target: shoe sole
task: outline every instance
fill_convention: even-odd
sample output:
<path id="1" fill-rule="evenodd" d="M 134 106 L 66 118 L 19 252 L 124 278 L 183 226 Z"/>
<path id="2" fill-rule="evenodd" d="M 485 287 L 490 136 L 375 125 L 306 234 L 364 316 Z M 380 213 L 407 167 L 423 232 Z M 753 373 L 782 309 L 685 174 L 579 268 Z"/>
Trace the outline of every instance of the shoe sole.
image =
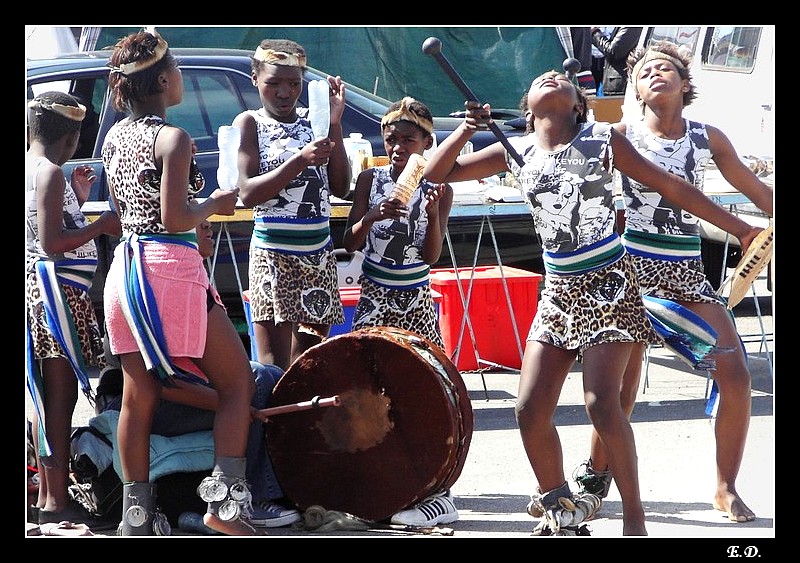
<path id="1" fill-rule="evenodd" d="M 260 520 L 250 520 L 251 524 L 256 527 L 263 528 L 271 528 L 284 527 L 298 522 L 303 518 L 298 514 L 279 518 Z"/>
<path id="2" fill-rule="evenodd" d="M 398 521 L 394 519 L 391 520 L 391 524 L 398 525 L 421 527 L 432 527 L 441 524 L 451 524 L 457 522 L 459 518 L 458 514 L 446 514 L 431 521 L 415 522 L 416 523 Z"/>

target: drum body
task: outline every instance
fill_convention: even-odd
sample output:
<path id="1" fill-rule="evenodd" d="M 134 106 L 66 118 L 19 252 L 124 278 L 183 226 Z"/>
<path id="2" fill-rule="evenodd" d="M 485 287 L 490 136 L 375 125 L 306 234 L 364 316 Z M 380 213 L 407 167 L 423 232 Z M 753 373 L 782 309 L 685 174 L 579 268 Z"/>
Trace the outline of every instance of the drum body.
<path id="1" fill-rule="evenodd" d="M 343 511 L 368 520 L 381 521 L 435 493 L 448 488 L 456 481 L 464 464 L 473 432 L 473 415 L 466 387 L 457 369 L 442 350 L 422 337 L 401 329 L 379 327 L 362 329 L 331 338 L 309 349 L 292 364 L 275 386 L 270 403 L 276 406 L 336 395 L 341 398 L 341 406 L 321 408 L 283 414 L 271 418 L 265 424 L 268 448 L 276 474 L 287 497 L 303 510 L 315 504 L 329 510 Z"/>

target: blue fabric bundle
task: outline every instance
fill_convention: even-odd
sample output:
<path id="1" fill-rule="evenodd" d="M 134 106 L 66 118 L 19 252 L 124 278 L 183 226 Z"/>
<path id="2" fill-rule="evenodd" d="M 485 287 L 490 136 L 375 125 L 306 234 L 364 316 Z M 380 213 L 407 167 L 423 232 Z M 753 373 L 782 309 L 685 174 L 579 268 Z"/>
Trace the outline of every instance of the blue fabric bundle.
<path id="1" fill-rule="evenodd" d="M 645 295 L 643 300 L 651 322 L 663 341 L 664 346 L 671 350 L 682 360 L 697 370 L 715 370 L 716 362 L 708 356 L 713 352 L 720 351 L 716 346 L 718 333 L 703 318 L 676 302 L 651 296 Z"/>

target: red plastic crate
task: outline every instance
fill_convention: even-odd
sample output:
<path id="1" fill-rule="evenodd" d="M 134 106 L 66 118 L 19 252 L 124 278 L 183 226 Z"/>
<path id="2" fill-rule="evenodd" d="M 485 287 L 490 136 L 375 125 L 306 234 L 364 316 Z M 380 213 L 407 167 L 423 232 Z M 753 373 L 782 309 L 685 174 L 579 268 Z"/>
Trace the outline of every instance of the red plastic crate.
<path id="1" fill-rule="evenodd" d="M 503 282 L 505 276 L 521 347 L 524 352 L 527 334 L 537 310 L 539 286 L 542 274 L 504 266 L 501 271 L 499 265 L 472 268 L 458 268 L 458 279 L 454 269 L 435 269 L 431 271 L 431 287 L 443 295 L 440 310 L 440 325 L 446 352 L 455 362 L 460 371 L 478 370 L 489 366 L 479 364 L 475 349 L 481 359 L 510 368 L 519 369 L 522 364 Z M 464 308 L 457 284 L 459 280 L 466 299 L 472 275 L 472 289 L 468 310 L 475 337 L 474 344 L 469 330 L 469 326 L 465 324 L 457 362 L 454 357 L 464 314 Z"/>

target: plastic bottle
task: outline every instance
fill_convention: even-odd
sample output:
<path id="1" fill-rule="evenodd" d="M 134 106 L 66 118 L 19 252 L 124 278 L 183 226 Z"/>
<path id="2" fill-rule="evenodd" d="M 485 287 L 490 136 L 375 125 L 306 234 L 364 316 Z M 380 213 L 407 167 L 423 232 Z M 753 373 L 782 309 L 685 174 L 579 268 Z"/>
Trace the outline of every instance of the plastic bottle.
<path id="1" fill-rule="evenodd" d="M 217 172 L 218 188 L 230 190 L 236 187 L 238 180 L 238 168 L 237 164 L 239 147 L 241 138 L 241 132 L 239 128 L 234 126 L 223 126 L 219 126 L 218 133 L 219 159 Z"/>
<path id="2" fill-rule="evenodd" d="M 350 162 L 352 174 L 352 182 L 355 182 L 361 171 L 367 167 L 368 158 L 373 157 L 372 146 L 368 140 L 364 139 L 362 133 L 350 133 L 349 137 L 344 139 L 344 146 Z"/>
<path id="3" fill-rule="evenodd" d="M 186 532 L 193 532 L 208 535 L 218 535 L 220 533 L 206 526 L 203 521 L 203 516 L 195 512 L 184 512 L 179 515 L 178 521 L 178 525 L 180 529 Z"/>
<path id="4" fill-rule="evenodd" d="M 330 117 L 330 106 L 329 93 L 330 87 L 327 80 L 311 80 L 308 85 L 309 113 L 308 115 L 315 138 L 318 139 L 327 137 L 329 133 Z"/>

